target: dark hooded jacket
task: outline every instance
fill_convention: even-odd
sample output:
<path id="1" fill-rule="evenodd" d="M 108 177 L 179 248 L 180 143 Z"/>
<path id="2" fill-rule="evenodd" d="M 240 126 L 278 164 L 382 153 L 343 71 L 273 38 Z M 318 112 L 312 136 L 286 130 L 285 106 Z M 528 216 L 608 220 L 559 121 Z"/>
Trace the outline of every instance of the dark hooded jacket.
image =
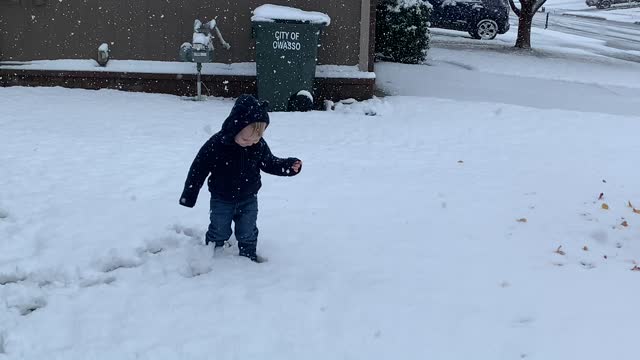
<path id="1" fill-rule="evenodd" d="M 265 140 L 261 139 L 257 144 L 247 147 L 242 147 L 235 143 L 234 137 L 247 125 L 257 122 L 264 122 L 269 124 L 269 116 L 267 111 L 268 103 L 260 103 L 256 98 L 250 95 L 242 95 L 237 100 L 230 114 L 224 122 L 220 131 L 212 136 L 202 147 L 195 158 L 190 168 L 180 200 L 181 205 L 191 207 L 195 205 L 201 187 L 208 176 L 208 191 L 224 200 L 231 201 L 237 201 L 246 199 L 257 194 L 261 186 L 261 170 L 270 174 L 282 176 L 293 176 L 297 174 L 292 169 L 292 165 L 299 159 L 295 158 L 280 159 L 274 156 L 271 152 Z"/>

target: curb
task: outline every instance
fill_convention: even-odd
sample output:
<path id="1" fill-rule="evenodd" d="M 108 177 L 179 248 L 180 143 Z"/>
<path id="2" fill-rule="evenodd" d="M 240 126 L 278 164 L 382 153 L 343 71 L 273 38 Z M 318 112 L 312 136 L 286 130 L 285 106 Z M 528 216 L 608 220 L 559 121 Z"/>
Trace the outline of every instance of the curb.
<path id="1" fill-rule="evenodd" d="M 608 20 L 607 19 L 603 17 L 587 15 L 573 14 L 567 13 L 563 13 L 562 16 L 569 16 L 573 17 L 590 19 L 604 21 Z"/>

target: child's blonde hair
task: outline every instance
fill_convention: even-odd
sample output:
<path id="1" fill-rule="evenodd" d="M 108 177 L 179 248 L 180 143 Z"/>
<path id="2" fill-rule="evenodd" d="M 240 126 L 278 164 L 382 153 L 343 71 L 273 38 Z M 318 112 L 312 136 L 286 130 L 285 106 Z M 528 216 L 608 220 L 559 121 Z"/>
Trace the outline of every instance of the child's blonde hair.
<path id="1" fill-rule="evenodd" d="M 253 131 L 252 135 L 254 134 L 258 134 L 261 138 L 266 130 L 267 124 L 266 122 L 255 122 L 251 124 L 252 126 Z"/>

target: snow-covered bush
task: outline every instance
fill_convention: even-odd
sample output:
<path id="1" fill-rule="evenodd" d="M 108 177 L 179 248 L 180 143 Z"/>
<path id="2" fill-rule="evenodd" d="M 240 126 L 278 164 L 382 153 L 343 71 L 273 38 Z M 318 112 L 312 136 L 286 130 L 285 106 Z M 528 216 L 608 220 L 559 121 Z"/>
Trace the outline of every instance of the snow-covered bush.
<path id="1" fill-rule="evenodd" d="M 429 20 L 432 7 L 428 1 L 424 0 L 380 0 L 377 6 L 376 25 L 376 53 L 379 58 L 396 62 L 407 63 L 419 63 L 425 60 L 430 42 Z"/>

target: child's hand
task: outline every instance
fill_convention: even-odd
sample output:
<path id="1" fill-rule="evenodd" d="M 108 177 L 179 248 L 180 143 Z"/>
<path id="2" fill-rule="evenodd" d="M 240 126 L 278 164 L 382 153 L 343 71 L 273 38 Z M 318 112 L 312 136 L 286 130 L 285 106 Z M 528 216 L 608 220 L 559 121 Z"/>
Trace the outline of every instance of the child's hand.
<path id="1" fill-rule="evenodd" d="M 298 173 L 299 172 L 302 165 L 302 161 L 301 160 L 296 160 L 292 166 L 292 170 L 296 173 Z"/>

